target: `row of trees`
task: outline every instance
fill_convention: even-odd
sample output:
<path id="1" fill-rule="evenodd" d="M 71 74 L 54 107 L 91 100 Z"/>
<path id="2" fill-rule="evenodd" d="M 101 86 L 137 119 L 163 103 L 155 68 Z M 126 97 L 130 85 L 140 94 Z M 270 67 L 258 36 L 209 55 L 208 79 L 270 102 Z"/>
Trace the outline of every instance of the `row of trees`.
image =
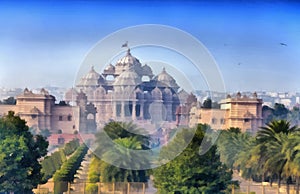
<path id="1" fill-rule="evenodd" d="M 60 169 L 61 165 L 67 160 L 67 156 L 71 155 L 80 145 L 79 140 L 77 139 L 75 139 L 65 144 L 63 148 L 61 148 L 53 153 L 49 156 L 47 156 L 41 161 L 43 177 L 41 181 L 43 183 L 47 182 L 48 179 L 52 177 L 55 172 L 59 169 Z"/>
<path id="2" fill-rule="evenodd" d="M 300 111 L 299 107 L 296 106 L 294 107 L 290 110 L 284 106 L 285 105 L 279 103 L 275 103 L 273 108 L 272 108 L 268 106 L 263 106 L 262 110 L 264 118 L 265 118 L 265 123 L 268 123 L 272 121 L 273 120 L 286 120 L 290 121 L 293 125 L 298 125 L 300 120 Z"/>
<path id="3" fill-rule="evenodd" d="M 68 182 L 73 182 L 74 178 L 74 176 L 79 168 L 83 159 L 86 154 L 88 150 L 88 147 L 84 144 L 77 148 L 77 150 L 71 156 L 71 157 L 64 162 L 59 170 L 57 170 L 53 176 L 53 179 L 55 183 L 54 188 L 54 192 L 58 194 L 62 193 L 66 191 L 67 191 L 68 186 L 67 185 Z"/>
<path id="4" fill-rule="evenodd" d="M 220 153 L 222 162 L 224 162 L 230 168 L 239 170 L 244 178 L 245 178 L 263 181 L 270 181 L 271 185 L 274 180 L 277 180 L 279 188 L 283 180 L 287 184 L 287 193 L 289 193 L 289 184 L 296 182 L 297 194 L 299 194 L 300 168 L 300 130 L 297 126 L 292 126 L 287 120 L 274 120 L 260 129 L 254 137 L 246 133 L 241 133 L 239 129 L 232 128 L 227 131 L 222 133 L 218 141 L 218 149 Z"/>

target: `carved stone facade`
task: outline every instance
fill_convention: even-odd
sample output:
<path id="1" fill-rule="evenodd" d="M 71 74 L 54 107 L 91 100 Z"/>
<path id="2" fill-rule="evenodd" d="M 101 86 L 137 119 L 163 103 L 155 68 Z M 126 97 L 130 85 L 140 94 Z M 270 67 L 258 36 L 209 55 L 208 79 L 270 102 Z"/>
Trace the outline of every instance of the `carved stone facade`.
<path id="1" fill-rule="evenodd" d="M 65 98 L 66 98 L 66 102 L 72 104 L 79 94 L 80 92 L 85 94 L 87 97 L 87 102 L 92 104 L 96 107 L 97 113 L 94 115 L 99 129 L 110 120 L 142 122 L 147 121 L 151 123 L 168 122 L 176 122 L 176 109 L 185 99 L 179 99 L 178 92 L 179 87 L 173 77 L 163 68 L 161 73 L 155 76 L 152 72 L 152 70 L 147 64 L 142 65 L 139 60 L 132 55 L 129 48 L 125 56 L 117 61 L 115 65 L 109 64 L 104 70 L 102 74 L 97 73 L 93 66 L 91 69 L 86 75 L 81 78 L 76 87 L 67 91 Z"/>
<path id="2" fill-rule="evenodd" d="M 232 97 L 228 95 L 226 99 L 220 101 L 221 109 L 207 109 L 192 107 L 190 114 L 190 126 L 193 126 L 198 123 L 208 124 L 214 129 L 227 129 L 231 127 L 237 127 L 244 131 L 248 131 L 254 134 L 262 125 L 262 99 L 258 99 L 256 93 L 253 94 L 253 96 L 242 96 L 241 93 L 237 93 L 236 97 Z"/>

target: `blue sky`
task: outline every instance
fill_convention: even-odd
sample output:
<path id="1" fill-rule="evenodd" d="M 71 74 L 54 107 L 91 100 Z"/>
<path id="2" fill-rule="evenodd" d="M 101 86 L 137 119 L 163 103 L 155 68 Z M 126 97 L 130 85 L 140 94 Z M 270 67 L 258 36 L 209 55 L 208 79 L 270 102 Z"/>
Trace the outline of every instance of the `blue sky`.
<path id="1" fill-rule="evenodd" d="M 66 1 L 56 2 L 52 1 L 40 2 L 35 1 L 23 2 L 7 2 L 0 2 L 0 87 L 28 87 L 32 88 L 48 85 L 71 87 L 82 62 L 86 55 L 95 44 L 109 34 L 126 27 L 143 24 L 160 24 L 173 26 L 189 33 L 203 43 L 215 59 L 221 71 L 226 89 L 230 91 L 256 91 L 260 90 L 279 91 L 300 91 L 300 8 L 300 4 L 290 1 L 256 1 L 249 3 L 245 1 L 219 1 L 212 3 L 208 1 L 201 2 L 167 1 L 163 3 L 156 1 L 152 2 L 126 1 L 106 2 L 84 1 Z"/>

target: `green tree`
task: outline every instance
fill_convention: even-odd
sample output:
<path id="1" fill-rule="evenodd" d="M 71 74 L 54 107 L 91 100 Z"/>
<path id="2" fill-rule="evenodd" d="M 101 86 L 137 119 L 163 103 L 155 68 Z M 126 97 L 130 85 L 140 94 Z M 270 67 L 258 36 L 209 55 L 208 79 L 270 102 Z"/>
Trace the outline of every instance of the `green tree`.
<path id="1" fill-rule="evenodd" d="M 289 111 L 284 105 L 279 103 L 275 103 L 274 107 L 274 111 L 273 113 L 276 119 L 287 119 L 287 118 Z"/>
<path id="2" fill-rule="evenodd" d="M 211 109 L 212 107 L 212 100 L 210 98 L 206 98 L 208 99 L 204 100 L 203 105 L 202 107 L 207 109 Z"/>
<path id="3" fill-rule="evenodd" d="M 8 192 L 27 193 L 31 193 L 31 190 L 39 183 L 42 178 L 41 167 L 38 160 L 42 157 L 46 155 L 47 151 L 48 143 L 45 138 L 39 135 L 33 136 L 30 132 L 26 122 L 19 117 L 14 115 L 14 112 L 10 111 L 7 116 L 0 118 L 0 192 Z"/>
<path id="4" fill-rule="evenodd" d="M 119 138 L 114 140 L 115 145 L 114 149 L 112 149 L 104 154 L 103 157 L 106 161 L 110 161 L 113 165 L 106 163 L 102 163 L 101 170 L 100 175 L 101 173 L 101 178 L 103 182 L 111 182 L 115 181 L 124 182 L 147 182 L 148 178 L 146 170 L 135 170 L 140 169 L 144 166 L 148 166 L 148 160 L 146 156 L 139 152 L 136 152 L 136 150 L 142 150 L 142 146 L 140 141 L 135 137 L 131 137 L 129 138 Z M 115 165 L 120 166 L 124 166 L 132 168 L 130 169 L 125 169 L 116 167 Z M 136 161 L 142 161 L 137 163 Z M 107 169 L 111 169 L 108 172 Z"/>
<path id="5" fill-rule="evenodd" d="M 233 169 L 234 167 L 234 163 L 238 160 L 240 152 L 241 153 L 242 153 L 251 146 L 252 137 L 247 133 L 241 133 L 241 131 L 239 128 L 235 128 L 231 127 L 227 131 L 223 131 L 219 137 L 218 142 L 218 150 L 220 154 L 221 161 L 225 164 L 230 168 Z"/>
<path id="6" fill-rule="evenodd" d="M 2 104 L 11 105 L 15 105 L 16 103 L 16 99 L 13 97 L 8 97 L 8 98 L 3 100 Z"/>
<path id="7" fill-rule="evenodd" d="M 282 133 L 288 135 L 286 134 L 293 133 L 299 131 L 299 128 L 296 126 L 291 126 L 289 121 L 284 120 L 273 120 L 264 127 L 261 127 L 261 130 L 258 131 L 257 134 L 256 138 L 259 143 L 263 143 L 277 140 L 275 136 L 275 134 L 277 134 Z"/>
<path id="8" fill-rule="evenodd" d="M 95 151 L 95 154 L 99 156 L 100 155 L 102 155 L 109 150 L 113 144 L 112 144 L 111 140 L 113 140 L 121 138 L 129 138 L 133 137 L 141 143 L 143 151 L 144 150 L 149 149 L 148 144 L 149 146 L 149 137 L 141 134 L 148 134 L 142 130 L 145 130 L 140 128 L 139 128 L 134 124 L 130 122 L 130 123 L 117 122 L 113 121 L 105 125 L 102 131 L 96 134 L 96 141 L 97 147 Z"/>
<path id="9" fill-rule="evenodd" d="M 96 143 L 97 147 L 94 153 L 94 163 L 100 164 L 100 168 L 92 168 L 89 170 L 89 174 L 92 181 L 97 180 L 98 175 L 101 175 L 101 182 L 112 182 L 116 181 L 125 182 L 147 182 L 149 177 L 146 170 L 135 170 L 137 169 L 141 169 L 143 164 L 149 166 L 147 156 L 139 152 L 137 155 L 137 150 L 147 150 L 149 142 L 149 137 L 141 134 L 146 134 L 144 130 L 139 128 L 132 123 L 111 122 L 105 125 L 102 132 L 96 134 Z M 120 166 L 125 167 L 131 167 L 131 169 L 127 169 L 119 168 Z M 93 184 L 91 184 L 89 189 L 94 190 Z M 96 157 L 101 155 L 101 158 Z M 140 162 L 134 162 L 136 161 L 142 161 Z"/>
<path id="10" fill-rule="evenodd" d="M 264 165 L 264 168 L 272 174 L 277 174 L 278 184 L 280 188 L 280 184 L 282 177 L 283 170 L 286 160 L 282 157 L 284 157 L 281 151 L 282 142 L 282 138 L 290 134 L 297 133 L 299 132 L 299 128 L 296 126 L 291 126 L 289 122 L 285 120 L 274 120 L 269 123 L 268 123 L 266 127 L 261 127 L 261 130 L 257 133 L 256 137 L 257 143 L 257 147 L 259 148 L 260 152 L 261 163 L 265 164 Z M 278 137 L 279 133 L 280 134 L 284 136 L 280 136 L 281 138 Z"/>
<path id="11" fill-rule="evenodd" d="M 40 131 L 40 135 L 44 136 L 46 138 L 50 137 L 51 133 L 49 130 L 50 129 L 43 129 L 41 130 Z"/>
<path id="12" fill-rule="evenodd" d="M 154 174 L 154 183 L 160 194 L 161 193 L 181 193 L 185 194 L 192 193 L 198 194 L 199 193 L 225 193 L 228 186 L 231 183 L 232 173 L 227 167 L 220 162 L 220 158 L 217 152 L 217 147 L 213 146 L 208 152 L 203 155 L 199 155 L 199 147 L 204 137 L 204 132 L 207 127 L 206 125 L 198 125 L 194 137 L 183 152 L 173 160 L 168 163 L 153 170 Z M 177 141 L 184 141 L 188 134 L 192 133 L 193 130 L 189 129 L 184 129 L 175 135 L 175 140 L 171 142 L 161 150 L 161 156 L 164 160 L 166 158 L 165 154 L 177 147 Z"/>
<path id="13" fill-rule="evenodd" d="M 288 116 L 288 120 L 290 120 L 292 124 L 296 125 L 300 125 L 300 108 L 298 107 L 293 107 L 293 109 L 289 112 Z"/>

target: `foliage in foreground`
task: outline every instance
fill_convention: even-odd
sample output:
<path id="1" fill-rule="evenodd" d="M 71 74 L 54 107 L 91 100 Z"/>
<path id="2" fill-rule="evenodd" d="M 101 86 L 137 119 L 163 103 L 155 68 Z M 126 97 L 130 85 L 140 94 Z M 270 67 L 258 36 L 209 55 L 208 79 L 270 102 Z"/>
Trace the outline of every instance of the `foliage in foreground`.
<path id="1" fill-rule="evenodd" d="M 73 140 L 64 145 L 64 147 L 59 149 L 60 150 L 56 151 L 49 156 L 46 156 L 41 163 L 42 167 L 43 177 L 41 182 L 44 183 L 50 178 L 52 177 L 55 172 L 59 169 L 60 169 L 61 165 L 66 161 L 67 157 L 68 156 L 72 154 L 80 145 L 78 138 Z"/>
<path id="2" fill-rule="evenodd" d="M 87 186 L 86 192 L 97 192 L 97 185 L 94 183 L 101 182 L 148 182 L 149 176 L 146 170 L 141 170 L 125 169 L 117 167 L 111 163 L 121 166 L 129 166 L 133 164 L 134 160 L 138 160 L 147 162 L 149 160 L 140 154 L 136 156 L 134 150 L 141 150 L 150 149 L 147 147 L 148 143 L 148 137 L 141 135 L 141 129 L 137 128 L 137 126 L 131 123 L 111 122 L 104 127 L 103 132 L 96 134 L 96 141 L 98 145 L 96 149 L 95 154 L 92 159 L 88 174 L 88 179 L 90 183 Z M 112 142 L 108 142 L 102 138 L 108 135 Z M 102 159 L 96 156 L 102 155 Z M 102 161 L 103 157 L 106 160 Z M 105 162 L 106 161 L 111 161 L 109 163 Z"/>
<path id="3" fill-rule="evenodd" d="M 42 178 L 41 166 L 38 160 L 47 154 L 48 143 L 45 138 L 39 135 L 33 136 L 30 132 L 25 120 L 22 120 L 19 116 L 15 116 L 14 112 L 10 111 L 7 116 L 0 118 L 0 192 L 30 193 L 33 188 L 36 187 Z"/>
<path id="4" fill-rule="evenodd" d="M 234 133 L 229 131 L 222 133 L 218 143 L 218 147 L 223 162 L 231 168 L 239 170 L 244 178 L 260 181 L 270 181 L 271 185 L 275 179 L 280 188 L 280 186 L 283 179 L 287 185 L 286 193 L 289 193 L 289 184 L 295 182 L 296 184 L 296 193 L 299 194 L 300 176 L 300 133 L 299 128 L 295 126 L 291 126 L 289 122 L 285 120 L 273 120 L 264 127 L 253 137 L 244 133 Z"/>
<path id="5" fill-rule="evenodd" d="M 85 145 L 81 145 L 67 161 L 63 163 L 63 164 L 59 170 L 57 171 L 56 172 L 53 177 L 54 181 L 62 181 L 71 182 L 74 180 L 74 176 L 76 172 L 79 168 L 83 159 L 86 154 L 88 150 L 88 147 Z"/>
<path id="6" fill-rule="evenodd" d="M 157 188 L 159 193 L 180 193 L 184 194 L 193 193 L 197 194 L 206 193 L 225 193 L 227 188 L 231 184 L 232 172 L 224 165 L 220 162 L 220 158 L 217 152 L 217 147 L 213 145 L 205 155 L 199 155 L 199 147 L 204 137 L 205 130 L 209 127 L 206 125 L 198 125 L 194 137 L 183 152 L 173 160 L 168 163 L 153 170 L 155 187 Z M 177 133 L 173 141 L 169 142 L 167 146 L 163 148 L 160 154 L 162 158 L 166 158 L 167 153 L 177 148 L 177 141 L 185 141 L 187 135 L 193 131 L 190 129 L 183 129 L 181 132 Z"/>

